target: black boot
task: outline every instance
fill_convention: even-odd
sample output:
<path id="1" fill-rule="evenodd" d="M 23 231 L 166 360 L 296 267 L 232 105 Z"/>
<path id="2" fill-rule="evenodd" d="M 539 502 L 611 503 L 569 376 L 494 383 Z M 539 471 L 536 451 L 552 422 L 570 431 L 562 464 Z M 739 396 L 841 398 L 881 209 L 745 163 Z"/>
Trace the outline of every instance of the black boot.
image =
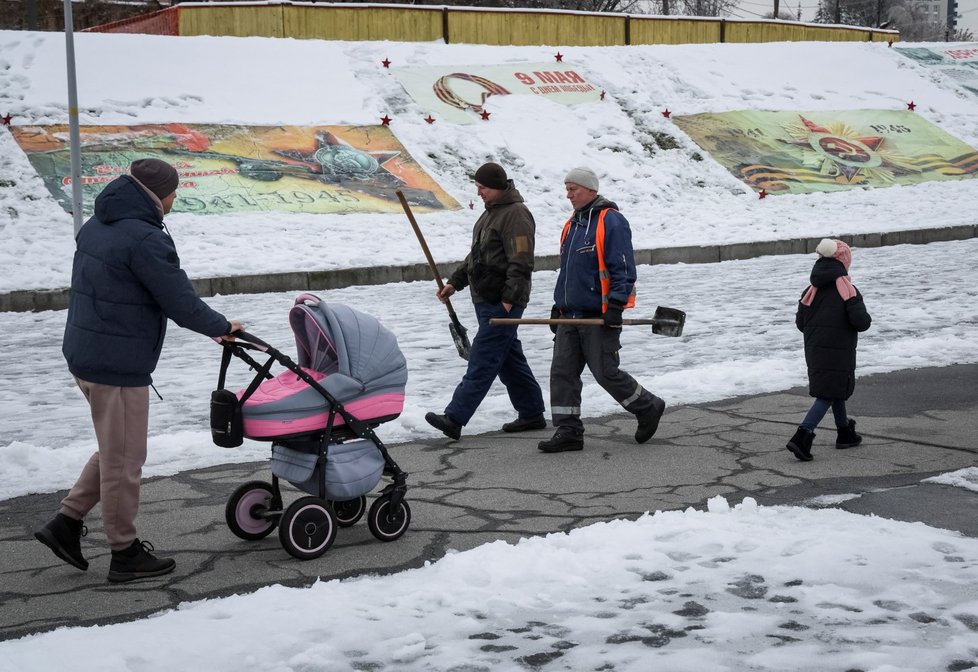
<path id="1" fill-rule="evenodd" d="M 454 422 L 445 415 L 441 415 L 430 412 L 425 415 L 425 420 L 432 426 L 440 430 L 448 437 L 456 441 L 460 439 L 462 426 Z"/>
<path id="2" fill-rule="evenodd" d="M 663 400 L 657 397 L 653 397 L 653 407 L 646 413 L 637 415 L 638 426 L 634 437 L 637 443 L 641 444 L 646 442 L 651 439 L 657 430 L 661 418 L 664 412 L 666 404 Z"/>
<path id="3" fill-rule="evenodd" d="M 811 461 L 813 458 L 811 451 L 813 441 L 815 437 L 815 433 L 807 430 L 799 426 L 794 435 L 786 445 L 786 448 L 794 454 L 800 461 Z"/>
<path id="4" fill-rule="evenodd" d="M 583 448 L 583 434 L 565 427 L 559 427 L 555 432 L 552 438 L 538 443 L 538 447 L 542 452 L 549 453 L 572 451 L 581 451 Z"/>
<path id="5" fill-rule="evenodd" d="M 157 558 L 149 552 L 155 550 L 150 542 L 135 539 L 129 547 L 120 551 L 112 550 L 110 568 L 107 579 L 111 582 L 117 583 L 164 575 L 172 572 L 175 567 L 175 561 L 170 558 Z"/>
<path id="6" fill-rule="evenodd" d="M 512 433 L 544 429 L 548 426 L 544 415 L 541 413 L 536 415 L 525 417 L 519 417 L 514 421 L 503 424 L 502 429 L 505 432 Z"/>
<path id="7" fill-rule="evenodd" d="M 87 529 L 81 520 L 76 520 L 58 512 L 54 518 L 34 534 L 35 538 L 48 547 L 62 560 L 81 570 L 87 570 L 89 563 L 83 556 L 80 547 L 80 537 L 87 535 Z"/>
<path id="8" fill-rule="evenodd" d="M 856 433 L 855 428 L 856 423 L 854 419 L 850 419 L 847 426 L 837 428 L 837 440 L 835 445 L 836 449 L 844 449 L 857 446 L 862 442 L 862 437 Z"/>

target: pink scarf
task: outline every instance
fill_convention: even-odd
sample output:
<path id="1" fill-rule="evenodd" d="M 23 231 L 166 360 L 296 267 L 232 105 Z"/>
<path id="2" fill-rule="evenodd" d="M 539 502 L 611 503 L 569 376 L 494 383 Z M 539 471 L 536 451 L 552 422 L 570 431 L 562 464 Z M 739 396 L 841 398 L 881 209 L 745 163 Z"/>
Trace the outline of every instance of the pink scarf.
<path id="1" fill-rule="evenodd" d="M 847 272 L 851 264 L 851 249 L 848 244 L 840 240 L 824 239 L 815 248 L 820 257 L 833 258 L 842 262 Z M 856 296 L 856 290 L 847 274 L 836 279 L 835 286 L 844 302 Z M 817 288 L 810 285 L 801 299 L 802 305 L 810 306 L 816 296 Z"/>

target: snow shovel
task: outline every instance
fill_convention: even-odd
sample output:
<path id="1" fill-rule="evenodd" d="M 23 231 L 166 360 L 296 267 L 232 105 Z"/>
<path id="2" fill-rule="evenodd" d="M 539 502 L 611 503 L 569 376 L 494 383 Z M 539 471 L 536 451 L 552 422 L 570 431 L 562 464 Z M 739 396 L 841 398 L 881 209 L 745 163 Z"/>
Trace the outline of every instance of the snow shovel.
<path id="1" fill-rule="evenodd" d="M 467 361 L 469 359 L 470 345 L 466 329 L 460 322 L 451 304 L 450 300 L 446 298 L 444 302 L 447 308 L 450 319 L 449 329 L 454 343 L 461 358 Z M 396 190 L 396 194 L 415 232 L 433 275 L 439 289 L 444 287 L 440 274 L 413 214 L 405 197 L 401 190 Z"/>
<path id="2" fill-rule="evenodd" d="M 652 325 L 652 333 L 672 337 L 678 337 L 682 335 L 686 316 L 685 312 L 678 309 L 658 306 L 652 319 L 645 318 L 625 319 L 621 320 L 623 325 Z M 490 325 L 535 324 L 555 325 L 564 324 L 587 326 L 603 326 L 603 320 L 599 318 L 576 319 L 572 318 L 494 318 L 490 320 Z"/>

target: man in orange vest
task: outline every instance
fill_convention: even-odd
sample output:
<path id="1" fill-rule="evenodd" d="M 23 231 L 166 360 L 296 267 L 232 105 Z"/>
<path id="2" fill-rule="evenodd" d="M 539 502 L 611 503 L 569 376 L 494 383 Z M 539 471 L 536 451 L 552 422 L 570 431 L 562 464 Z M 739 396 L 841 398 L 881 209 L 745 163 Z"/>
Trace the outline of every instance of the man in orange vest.
<path id="1" fill-rule="evenodd" d="M 595 173 L 587 167 L 571 169 L 565 178 L 566 194 L 575 211 L 564 227 L 560 248 L 560 269 L 554 292 L 553 318 L 603 318 L 604 326 L 583 326 L 563 324 L 551 328 L 555 333 L 550 382 L 552 420 L 556 430 L 552 438 L 538 444 L 539 449 L 547 453 L 582 450 L 584 427 L 581 420 L 582 374 L 585 364 L 599 385 L 628 411 L 637 416 L 638 425 L 634 440 L 644 444 L 655 434 L 666 403 L 645 389 L 631 375 L 619 369 L 620 333 L 623 309 L 634 307 L 636 272 L 629 224 L 614 203 L 598 194 L 599 182 Z"/>

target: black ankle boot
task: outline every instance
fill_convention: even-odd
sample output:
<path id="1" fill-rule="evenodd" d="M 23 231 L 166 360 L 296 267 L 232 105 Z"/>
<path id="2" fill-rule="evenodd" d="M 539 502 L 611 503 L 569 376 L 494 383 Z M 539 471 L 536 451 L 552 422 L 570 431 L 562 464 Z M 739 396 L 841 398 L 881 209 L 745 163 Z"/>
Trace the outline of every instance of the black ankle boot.
<path id="1" fill-rule="evenodd" d="M 445 415 L 440 415 L 429 411 L 425 416 L 425 420 L 432 426 L 438 429 L 448 437 L 456 441 L 460 439 L 461 435 L 462 426 L 457 424 Z"/>
<path id="2" fill-rule="evenodd" d="M 150 542 L 135 539 L 128 548 L 120 551 L 112 550 L 108 581 L 115 583 L 126 582 L 138 579 L 164 575 L 172 572 L 175 567 L 175 561 L 170 558 L 158 558 L 150 552 L 155 550 Z"/>
<path id="3" fill-rule="evenodd" d="M 861 443 L 862 437 L 856 433 L 855 428 L 856 423 L 855 420 L 850 419 L 847 426 L 837 428 L 838 433 L 837 440 L 835 445 L 836 449 L 844 449 L 854 447 Z"/>
<path id="4" fill-rule="evenodd" d="M 565 427 L 558 427 L 551 439 L 542 441 L 538 443 L 538 449 L 546 453 L 552 453 L 574 451 L 579 451 L 583 450 L 583 434 Z"/>
<path id="5" fill-rule="evenodd" d="M 813 458 L 811 451 L 813 441 L 815 437 L 815 433 L 807 430 L 799 426 L 794 435 L 786 445 L 786 448 L 794 454 L 800 461 L 811 461 Z"/>
<path id="6" fill-rule="evenodd" d="M 57 557 L 77 568 L 86 571 L 90 563 L 83 557 L 80 547 L 80 539 L 87 534 L 87 529 L 81 520 L 77 520 L 59 513 L 54 518 L 34 534 L 35 538 L 52 550 Z"/>

